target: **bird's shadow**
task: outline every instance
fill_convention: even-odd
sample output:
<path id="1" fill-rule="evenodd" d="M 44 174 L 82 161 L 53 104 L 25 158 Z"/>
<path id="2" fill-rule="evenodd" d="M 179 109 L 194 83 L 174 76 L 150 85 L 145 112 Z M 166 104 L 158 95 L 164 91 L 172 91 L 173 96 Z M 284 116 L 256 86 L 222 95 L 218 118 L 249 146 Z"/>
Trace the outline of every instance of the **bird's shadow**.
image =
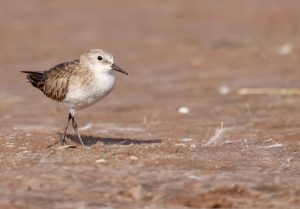
<path id="1" fill-rule="evenodd" d="M 102 144 L 112 145 L 116 144 L 121 145 L 141 144 L 154 144 L 161 143 L 161 140 L 159 139 L 148 140 L 138 139 L 119 138 L 111 138 L 97 137 L 89 135 L 82 135 L 81 137 L 83 142 L 85 146 L 91 146 L 98 143 L 99 142 L 104 143 Z M 66 137 L 75 143 L 80 144 L 81 144 L 76 134 L 67 134 Z M 60 136 L 61 138 L 62 134 L 60 133 L 58 133 Z"/>

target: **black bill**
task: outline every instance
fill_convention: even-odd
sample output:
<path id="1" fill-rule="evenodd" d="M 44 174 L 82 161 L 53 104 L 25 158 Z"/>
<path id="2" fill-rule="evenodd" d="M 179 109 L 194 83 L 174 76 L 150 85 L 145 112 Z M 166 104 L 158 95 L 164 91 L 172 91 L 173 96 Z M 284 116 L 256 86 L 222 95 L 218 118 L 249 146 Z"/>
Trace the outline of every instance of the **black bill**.
<path id="1" fill-rule="evenodd" d="M 116 71 L 118 71 L 126 75 L 128 75 L 128 73 L 120 67 L 118 65 L 114 64 L 112 64 L 112 69 Z"/>

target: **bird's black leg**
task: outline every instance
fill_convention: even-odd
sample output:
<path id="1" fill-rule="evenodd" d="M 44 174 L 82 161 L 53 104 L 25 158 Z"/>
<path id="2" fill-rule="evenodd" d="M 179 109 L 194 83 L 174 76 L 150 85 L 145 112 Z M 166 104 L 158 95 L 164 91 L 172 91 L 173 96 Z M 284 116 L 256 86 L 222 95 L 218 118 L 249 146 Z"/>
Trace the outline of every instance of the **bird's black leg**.
<path id="1" fill-rule="evenodd" d="M 63 135 L 61 139 L 61 144 L 64 145 L 66 141 L 66 139 L 65 141 L 67 131 L 69 124 L 70 121 L 73 117 L 71 113 L 69 113 L 68 116 L 67 126 L 66 127 Z"/>
<path id="2" fill-rule="evenodd" d="M 84 148 L 85 146 L 78 131 L 77 124 L 75 120 L 74 116 L 72 116 L 72 125 L 81 143 Z"/>
<path id="3" fill-rule="evenodd" d="M 64 145 L 66 141 L 65 138 L 66 138 L 66 134 L 69 124 L 69 123 L 73 116 L 72 117 L 71 111 L 68 116 L 68 120 L 67 125 L 65 129 L 64 133 L 60 140 L 59 140 L 52 144 L 46 147 L 49 148 L 55 145 L 60 142 L 61 142 L 61 145 Z"/>

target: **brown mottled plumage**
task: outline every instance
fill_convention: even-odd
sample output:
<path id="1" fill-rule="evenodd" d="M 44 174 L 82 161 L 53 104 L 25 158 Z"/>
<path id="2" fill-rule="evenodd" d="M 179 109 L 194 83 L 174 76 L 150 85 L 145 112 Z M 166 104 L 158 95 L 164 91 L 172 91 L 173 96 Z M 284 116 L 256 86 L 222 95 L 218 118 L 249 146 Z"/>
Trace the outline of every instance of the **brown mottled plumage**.
<path id="1" fill-rule="evenodd" d="M 81 73 L 82 69 L 80 67 L 80 63 L 79 59 L 77 59 L 72 61 L 59 64 L 51 68 L 47 71 L 39 72 L 26 71 L 22 71 L 23 73 L 27 73 L 27 80 L 35 87 L 39 89 L 48 97 L 54 100 L 58 101 L 62 101 L 66 96 L 68 89 L 69 81 L 71 76 L 75 74 Z"/>
<path id="2" fill-rule="evenodd" d="M 110 93 L 114 86 L 115 80 L 114 71 L 118 71 L 128 76 L 128 73 L 114 63 L 113 57 L 111 54 L 100 49 L 92 49 L 86 53 L 82 54 L 79 59 L 59 64 L 51 68 L 47 71 L 34 72 L 32 71 L 20 71 L 27 74 L 27 79 L 31 84 L 31 85 L 40 90 L 48 97 L 61 103 L 69 108 L 68 122 L 63 135 L 60 141 L 64 145 L 66 138 L 66 134 L 70 121 L 72 121 L 72 125 L 83 147 L 85 146 L 81 138 L 75 119 L 75 111 L 83 109 L 92 105 Z"/>

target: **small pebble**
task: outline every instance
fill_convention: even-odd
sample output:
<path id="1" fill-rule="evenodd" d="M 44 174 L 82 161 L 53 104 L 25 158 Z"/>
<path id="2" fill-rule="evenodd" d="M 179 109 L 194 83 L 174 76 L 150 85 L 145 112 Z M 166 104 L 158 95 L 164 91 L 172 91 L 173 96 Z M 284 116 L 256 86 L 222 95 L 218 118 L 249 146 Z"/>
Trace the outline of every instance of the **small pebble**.
<path id="1" fill-rule="evenodd" d="M 221 93 L 219 94 L 226 95 L 230 93 L 230 89 L 227 85 L 223 85 L 219 87 L 218 90 L 218 91 Z"/>
<path id="2" fill-rule="evenodd" d="M 188 114 L 190 112 L 189 108 L 185 106 L 182 106 L 178 108 L 178 112 L 182 114 Z"/>
<path id="3" fill-rule="evenodd" d="M 286 44 L 281 45 L 283 46 L 278 47 L 277 52 L 279 55 L 286 55 L 292 52 L 293 48 L 293 47 L 290 43 L 286 43 Z"/>

